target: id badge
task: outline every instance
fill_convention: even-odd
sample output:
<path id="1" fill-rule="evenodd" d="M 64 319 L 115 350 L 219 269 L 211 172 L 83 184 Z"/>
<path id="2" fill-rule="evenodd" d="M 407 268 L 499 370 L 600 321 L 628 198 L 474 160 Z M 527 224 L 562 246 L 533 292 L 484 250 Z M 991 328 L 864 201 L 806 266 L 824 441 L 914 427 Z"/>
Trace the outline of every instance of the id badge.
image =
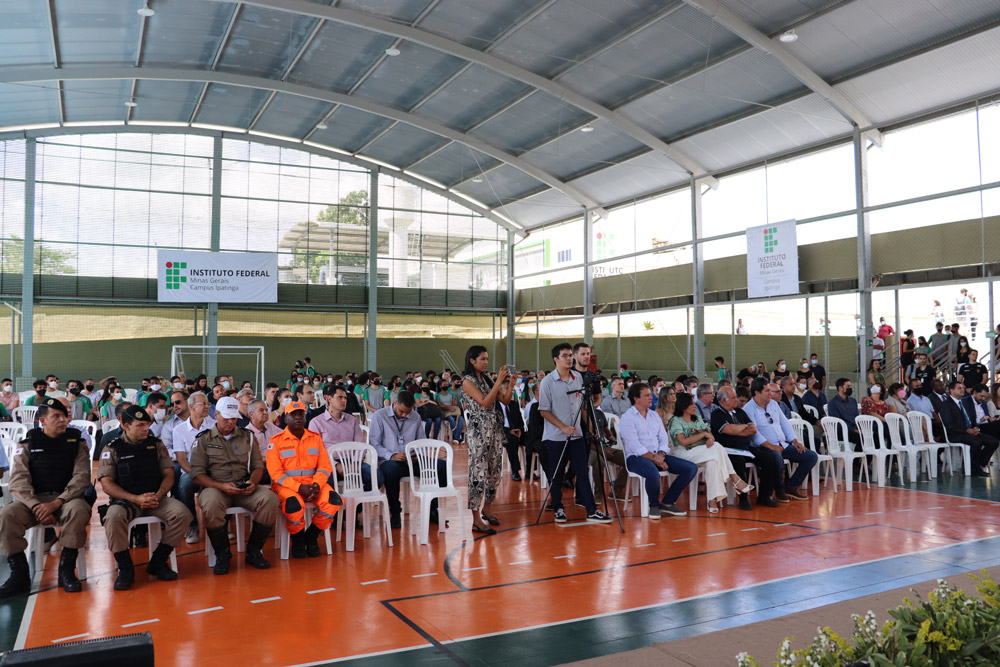
<path id="1" fill-rule="evenodd" d="M 402 448 L 405 447 L 403 435 L 398 435 L 397 438 L 397 443 L 398 447 Z"/>

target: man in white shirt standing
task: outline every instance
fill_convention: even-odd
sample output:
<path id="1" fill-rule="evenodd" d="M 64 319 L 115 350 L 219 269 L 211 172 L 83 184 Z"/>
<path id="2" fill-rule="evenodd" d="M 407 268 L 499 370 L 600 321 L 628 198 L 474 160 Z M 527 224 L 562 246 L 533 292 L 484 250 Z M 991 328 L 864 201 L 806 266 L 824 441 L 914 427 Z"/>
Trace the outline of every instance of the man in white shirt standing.
<path id="1" fill-rule="evenodd" d="M 178 487 L 179 498 L 191 511 L 193 516 L 197 516 L 194 504 L 194 495 L 198 488 L 194 483 L 189 460 L 192 446 L 198 433 L 211 429 L 216 422 L 208 416 L 209 406 L 208 396 L 200 392 L 195 392 L 187 398 L 189 416 L 187 420 L 175 426 L 172 432 L 173 451 L 178 464 L 183 471 Z M 185 538 L 186 543 L 193 544 L 198 542 L 198 528 L 196 522 L 192 522 Z"/>
<path id="2" fill-rule="evenodd" d="M 633 405 L 620 420 L 618 427 L 620 439 L 625 451 L 627 470 L 643 477 L 649 504 L 649 518 L 657 521 L 663 512 L 675 516 L 684 516 L 688 513 L 679 509 L 675 503 L 681 493 L 697 475 L 697 465 L 686 460 L 670 455 L 670 441 L 659 416 L 652 408 L 652 393 L 647 383 L 637 382 L 630 387 L 628 395 Z M 677 476 L 661 500 L 660 495 L 661 484 L 660 471 L 668 471 Z"/>

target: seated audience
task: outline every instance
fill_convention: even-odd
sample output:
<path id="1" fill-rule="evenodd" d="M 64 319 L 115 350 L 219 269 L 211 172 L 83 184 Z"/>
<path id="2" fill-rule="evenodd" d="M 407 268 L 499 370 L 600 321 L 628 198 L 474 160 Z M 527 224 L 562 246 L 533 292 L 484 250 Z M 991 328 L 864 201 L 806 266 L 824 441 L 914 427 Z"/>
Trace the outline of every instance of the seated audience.
<path id="1" fill-rule="evenodd" d="M 861 437 L 856 425 L 856 418 L 859 414 L 858 401 L 852 396 L 853 392 L 852 382 L 846 378 L 839 378 L 836 383 L 837 394 L 829 400 L 827 407 L 829 416 L 843 420 L 847 427 L 847 436 L 850 442 L 854 444 L 857 451 L 861 446 Z"/>
<path id="2" fill-rule="evenodd" d="M 784 463 L 767 454 L 768 449 L 753 444 L 753 438 L 758 429 L 738 404 L 737 392 L 729 386 L 719 390 L 719 401 L 720 409 L 713 412 L 711 426 L 713 434 L 719 443 L 728 448 L 746 450 L 752 455 L 751 459 L 731 456 L 734 467 L 741 458 L 743 467 L 748 460 L 752 462 L 757 469 L 759 484 L 757 492 L 757 504 L 769 507 L 777 507 L 778 503 L 771 497 L 775 490 L 780 490 L 784 467 Z M 741 494 L 739 498 L 741 509 L 751 509 L 749 494 Z"/>
<path id="3" fill-rule="evenodd" d="M 939 415 L 944 428 L 950 442 L 967 444 L 971 447 L 972 475 L 978 477 L 989 477 L 988 467 L 990 460 L 1000 444 L 995 436 L 985 432 L 975 421 L 975 411 L 971 415 L 962 401 L 965 396 L 965 386 L 960 380 L 953 380 L 948 385 L 948 395 L 940 403 Z"/>

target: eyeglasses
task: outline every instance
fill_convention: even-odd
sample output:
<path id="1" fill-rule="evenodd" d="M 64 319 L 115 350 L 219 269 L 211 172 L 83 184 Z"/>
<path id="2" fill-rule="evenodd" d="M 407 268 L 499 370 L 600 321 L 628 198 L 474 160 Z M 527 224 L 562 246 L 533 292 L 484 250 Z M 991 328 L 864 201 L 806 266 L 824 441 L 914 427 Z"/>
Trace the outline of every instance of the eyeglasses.
<path id="1" fill-rule="evenodd" d="M 184 401 L 174 401 L 173 400 L 172 405 L 179 406 L 184 404 Z"/>

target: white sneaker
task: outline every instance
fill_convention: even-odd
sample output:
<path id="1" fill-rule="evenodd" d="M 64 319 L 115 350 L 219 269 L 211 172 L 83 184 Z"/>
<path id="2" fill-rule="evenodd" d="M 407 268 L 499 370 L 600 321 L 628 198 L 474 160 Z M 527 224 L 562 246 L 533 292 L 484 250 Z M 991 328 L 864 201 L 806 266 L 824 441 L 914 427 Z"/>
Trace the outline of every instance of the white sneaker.
<path id="1" fill-rule="evenodd" d="M 190 526 L 186 535 L 185 540 L 186 544 L 196 544 L 199 540 L 198 526 Z"/>

